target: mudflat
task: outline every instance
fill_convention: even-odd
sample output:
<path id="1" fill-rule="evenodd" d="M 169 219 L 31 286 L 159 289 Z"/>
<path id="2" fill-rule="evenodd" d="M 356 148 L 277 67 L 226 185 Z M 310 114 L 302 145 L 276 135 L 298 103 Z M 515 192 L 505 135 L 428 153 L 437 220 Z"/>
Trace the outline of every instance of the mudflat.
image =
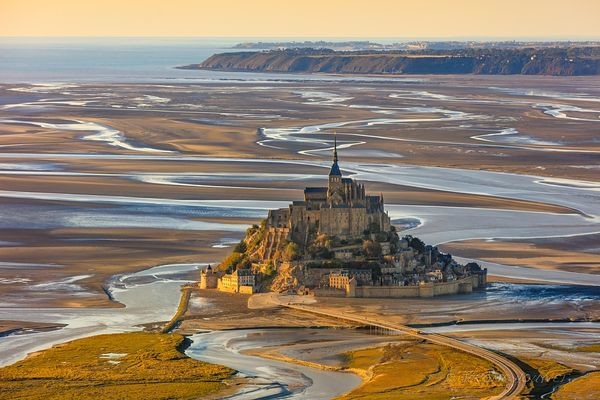
<path id="1" fill-rule="evenodd" d="M 441 246 L 446 251 L 453 253 L 457 252 L 466 256 L 503 264 L 523 266 L 533 268 L 563 270 L 581 273 L 594 274 L 600 274 L 600 249 L 597 244 L 600 240 L 600 235 L 585 235 L 572 238 L 567 241 L 554 238 L 543 238 L 504 240 L 474 240 L 451 243 L 447 243 Z"/>
<path id="2" fill-rule="evenodd" d="M 322 186 L 329 168 L 334 136 L 337 140 L 342 173 L 365 184 L 369 192 L 382 193 L 394 224 L 405 234 L 414 234 L 433 244 L 446 242 L 453 255 L 509 262 L 525 251 L 522 243 L 507 242 L 511 238 L 536 237 L 536 248 L 519 265 L 548 268 L 535 260 L 544 252 L 561 257 L 552 268 L 590 273 L 598 255 L 575 239 L 597 233 L 598 200 L 596 195 L 599 146 L 596 138 L 600 85 L 595 79 L 526 77 L 430 77 L 380 82 L 312 82 L 172 84 L 80 84 L 69 87 L 34 85 L 0 85 L 0 305 L 8 310 L 21 308 L 24 321 L 12 320 L 3 324 L 7 343 L 14 344 L 3 353 L 18 360 L 31 350 L 107 330 L 155 329 L 176 310 L 179 284 L 196 280 L 199 264 L 220 262 L 242 236 L 247 227 L 265 218 L 267 211 L 302 199 L 304 186 Z M 486 292 L 435 299 L 318 299 L 321 307 L 376 315 L 401 323 L 421 325 L 483 322 L 499 314 L 505 322 L 531 319 L 598 320 L 598 301 L 589 288 L 493 283 Z M 191 334 L 207 330 L 324 327 L 349 328 L 348 323 L 281 309 L 249 309 L 246 297 L 213 292 L 195 293 L 179 330 Z M 342 340 L 321 360 L 309 358 L 310 346 L 281 349 L 282 356 L 340 367 L 348 353 L 382 343 L 381 338 L 361 338 L 360 343 Z M 34 322 L 48 320 L 45 309 L 49 306 L 65 326 Z M 570 246 L 561 248 L 560 239 L 541 243 L 548 234 L 564 238 Z M 44 338 L 21 334 L 43 330 Z M 159 266 L 146 276 L 133 273 Z M 160 266 L 181 263 L 189 265 L 165 269 Z M 125 309 L 106 311 L 127 304 Z"/>
<path id="3" fill-rule="evenodd" d="M 491 171 L 540 176 L 540 187 L 579 191 L 595 188 L 600 148 L 595 137 L 598 122 L 600 85 L 593 77 L 418 76 L 411 79 L 344 81 L 278 81 L 271 84 L 244 82 L 152 84 L 147 83 L 48 85 L 0 85 L 0 206 L 3 213 L 0 234 L 1 279 L 0 302 L 10 304 L 80 307 L 114 305 L 102 288 L 110 276 L 168 263 L 189 262 L 217 262 L 249 225 L 263 219 L 267 210 L 302 198 L 301 188 L 321 185 L 328 166 L 333 137 L 336 132 L 343 173 L 365 182 L 371 192 L 382 192 L 388 205 L 412 207 L 406 216 L 396 210 L 395 224 L 404 229 L 441 224 L 438 229 L 452 231 L 455 227 L 448 217 L 476 222 L 488 211 L 491 220 L 503 220 L 505 215 L 552 218 L 550 225 L 557 232 L 591 210 L 575 201 L 561 201 L 562 196 L 522 194 L 508 190 L 484 191 L 497 185 Z M 598 254 L 570 248 L 552 268 L 593 273 Z M 497 258 L 498 249 L 484 243 L 466 241 L 467 245 L 448 245 L 454 254 L 509 261 L 511 257 Z M 465 178 L 460 185 L 442 185 L 448 172 Z M 73 297 L 57 287 L 76 289 Z M 473 239 L 473 233 L 465 232 L 462 238 Z M 530 267 L 549 267 L 530 261 Z M 565 216 L 557 229 L 557 215 Z M 487 234 L 482 228 L 475 238 Z M 505 247 L 506 254 L 518 249 Z M 436 213 L 448 213 L 441 220 Z M 522 224 L 536 226 L 536 221 Z"/>

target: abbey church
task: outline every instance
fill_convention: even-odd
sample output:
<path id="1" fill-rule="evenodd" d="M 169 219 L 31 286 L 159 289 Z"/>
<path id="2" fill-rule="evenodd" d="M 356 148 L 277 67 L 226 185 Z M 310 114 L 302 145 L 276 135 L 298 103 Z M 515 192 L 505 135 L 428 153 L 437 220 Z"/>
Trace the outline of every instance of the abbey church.
<path id="1" fill-rule="evenodd" d="M 360 184 L 352 179 L 343 177 L 338 164 L 337 141 L 334 146 L 333 161 L 329 174 L 327 187 L 307 187 L 304 191 L 304 201 L 295 201 L 287 208 L 278 209 L 269 211 L 266 226 L 268 234 L 278 236 L 275 240 L 289 240 L 305 246 L 313 235 L 324 234 L 344 239 L 362 236 L 366 231 L 373 232 L 382 231 L 386 232 L 390 230 L 390 218 L 384 210 L 383 196 L 376 196 L 366 195 L 364 185 Z"/>
<path id="2" fill-rule="evenodd" d="M 319 296 L 381 298 L 426 297 L 451 294 L 469 293 L 478 288 L 485 288 L 487 271 L 475 263 L 459 264 L 452 257 L 410 235 L 400 238 L 390 223 L 390 219 L 384 208 L 383 195 L 366 195 L 364 186 L 350 178 L 344 178 L 338 165 L 337 143 L 335 140 L 327 187 L 305 187 L 303 201 L 293 201 L 288 207 L 269 211 L 267 219 L 259 225 L 253 225 L 231 254 L 218 267 L 219 278 L 212 277 L 212 270 L 202 273 L 201 285 L 241 293 L 251 293 L 265 289 L 280 292 L 288 291 Z"/>

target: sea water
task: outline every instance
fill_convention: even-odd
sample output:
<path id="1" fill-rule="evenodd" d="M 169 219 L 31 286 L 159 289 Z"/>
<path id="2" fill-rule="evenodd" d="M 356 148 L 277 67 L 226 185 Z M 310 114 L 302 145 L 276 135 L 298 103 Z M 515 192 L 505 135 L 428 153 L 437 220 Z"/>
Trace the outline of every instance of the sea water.
<path id="1" fill-rule="evenodd" d="M 166 83 L 228 81 L 267 81 L 271 82 L 296 80 L 350 80 L 363 81 L 416 80 L 412 78 L 389 78 L 325 76 L 321 75 L 229 72 L 177 69 L 176 67 L 200 63 L 215 53 L 241 51 L 231 48 L 237 43 L 255 40 L 251 38 L 145 37 L 51 37 L 47 38 L 39 37 L 0 38 L 0 83 L 45 83 L 60 82 L 83 83 L 97 82 L 102 83 Z"/>

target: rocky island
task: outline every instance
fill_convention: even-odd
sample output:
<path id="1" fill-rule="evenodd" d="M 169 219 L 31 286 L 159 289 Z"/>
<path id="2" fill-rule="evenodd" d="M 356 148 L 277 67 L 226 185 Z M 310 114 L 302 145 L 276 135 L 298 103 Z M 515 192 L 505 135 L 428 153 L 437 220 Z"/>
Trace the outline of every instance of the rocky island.
<path id="1" fill-rule="evenodd" d="M 535 75 L 572 76 L 600 74 L 600 46 L 582 46 L 507 48 L 483 48 L 421 49 L 402 51 L 379 51 L 373 50 L 351 51 L 336 51 L 329 49 L 299 48 L 262 51 L 249 51 L 215 54 L 199 64 L 191 64 L 180 68 L 230 71 L 259 72 L 358 74 L 426 74 Z"/>
<path id="2" fill-rule="evenodd" d="M 338 162 L 337 145 L 334 145 L 333 161 L 328 177 L 328 187 L 305 187 L 303 201 L 295 201 L 286 208 L 270 210 L 266 219 L 248 229 L 245 236 L 236 246 L 231 254 L 215 268 L 209 267 L 201 273 L 200 287 L 249 294 L 259 291 L 269 291 L 308 294 L 317 296 L 398 298 L 403 297 L 430 297 L 447 294 L 468 293 L 485 286 L 487 270 L 474 263 L 460 265 L 452 257 L 410 235 L 400 237 L 384 208 L 383 195 L 367 195 L 364 185 L 352 179 L 343 177 Z"/>

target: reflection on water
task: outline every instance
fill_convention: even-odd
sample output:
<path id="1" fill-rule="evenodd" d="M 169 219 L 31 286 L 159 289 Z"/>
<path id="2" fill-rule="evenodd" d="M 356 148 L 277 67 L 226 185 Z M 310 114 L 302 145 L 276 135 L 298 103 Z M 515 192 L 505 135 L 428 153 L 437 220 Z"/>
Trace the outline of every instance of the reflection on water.
<path id="1" fill-rule="evenodd" d="M 518 301 L 560 302 L 573 302 L 575 303 L 589 301 L 600 301 L 600 291 L 598 287 L 590 286 L 555 285 L 537 284 L 533 285 L 504 283 L 491 283 L 482 295 L 487 299 L 501 301 L 507 299 Z"/>
<path id="2" fill-rule="evenodd" d="M 100 141 L 112 146 L 135 151 L 148 152 L 171 153 L 171 151 L 153 148 L 142 145 L 138 145 L 127 139 L 122 132 L 111 127 L 92 122 L 87 122 L 76 120 L 69 120 L 58 123 L 54 123 L 46 121 L 41 121 L 36 119 L 28 120 L 6 119 L 0 119 L 0 124 L 18 124 L 31 125 L 52 131 L 58 130 L 61 131 L 69 131 L 87 133 L 80 138 L 83 140 Z"/>
<path id="3" fill-rule="evenodd" d="M 357 376 L 352 374 L 322 370 L 275 360 L 246 355 L 240 352 L 245 349 L 263 347 L 268 344 L 256 336 L 269 330 L 237 330 L 235 331 L 220 331 L 198 334 L 191 336 L 193 343 L 186 351 L 187 356 L 204 361 L 225 365 L 237 370 L 244 376 L 251 378 L 250 383 L 234 396 L 228 398 L 239 400 L 263 399 L 268 398 L 304 399 L 331 399 L 351 390 L 361 384 L 361 379 Z M 289 342 L 291 337 L 298 332 L 306 332 L 306 329 L 277 330 L 281 335 L 276 338 L 270 337 L 268 346 Z"/>
<path id="4" fill-rule="evenodd" d="M 468 324 L 470 323 L 442 326 L 430 327 L 421 329 L 427 332 L 434 333 L 444 333 L 470 331 L 501 330 L 518 330 L 527 329 L 531 330 L 538 329 L 589 329 L 600 330 L 600 323 L 596 322 L 527 322 L 507 323 L 500 322 L 496 323 L 478 323 Z"/>
<path id="5" fill-rule="evenodd" d="M 263 212 L 252 210 L 229 209 L 205 207 L 167 206 L 159 206 L 155 207 L 145 206 L 94 208 L 71 205 L 16 205 L 8 204 L 0 207 L 0 229 L 13 229 L 25 227 L 32 229 L 75 228 L 142 228 L 242 232 L 247 229 L 248 224 L 236 224 L 201 221 L 196 218 L 209 217 L 227 217 L 232 216 L 244 218 L 258 218 L 263 216 Z"/>
<path id="6" fill-rule="evenodd" d="M 175 69 L 174 67 L 201 62 L 213 54 L 232 51 L 231 47 L 237 43 L 244 42 L 248 38 L 179 38 L 167 37 L 145 38 L 26 38 L 19 37 L 10 38 L 5 37 L 0 39 L 0 68 L 3 82 L 34 82 L 41 83 L 56 82 L 43 85 L 41 89 L 69 88 L 74 85 L 61 84 L 57 82 L 161 82 L 165 83 L 188 82 L 192 83 L 207 82 L 231 82 L 242 83 L 247 82 L 275 84 L 279 82 L 300 81 L 369 81 L 416 82 L 425 80 L 417 78 L 332 76 L 304 74 L 280 74 L 191 70 Z"/>
<path id="7" fill-rule="evenodd" d="M 135 273 L 127 274 L 115 277 L 109 284 L 109 290 L 116 301 L 124 304 L 126 308 L 31 308 L 10 306 L 6 308 L 0 306 L 0 320 L 13 320 L 67 324 L 64 328 L 47 332 L 40 332 L 24 335 L 2 337 L 0 341 L 0 365 L 8 365 L 25 357 L 28 353 L 47 348 L 55 344 L 78 338 L 105 333 L 114 333 L 141 329 L 140 325 L 149 323 L 169 320 L 176 310 L 180 297 L 180 285 L 191 281 L 185 276 L 189 271 L 196 271 L 202 264 L 173 264 L 159 266 Z"/>

